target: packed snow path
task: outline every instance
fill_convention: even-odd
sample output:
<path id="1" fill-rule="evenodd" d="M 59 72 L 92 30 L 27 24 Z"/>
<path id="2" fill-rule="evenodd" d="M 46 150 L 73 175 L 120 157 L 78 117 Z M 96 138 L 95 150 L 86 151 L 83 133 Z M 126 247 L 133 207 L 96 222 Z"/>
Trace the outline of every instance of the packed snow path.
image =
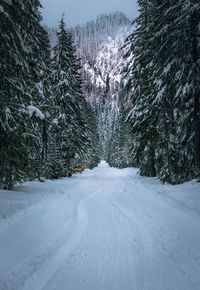
<path id="1" fill-rule="evenodd" d="M 43 183 L 36 182 L 24 184 L 20 189 L 25 193 L 18 192 L 14 193 L 0 192 L 0 243 L 0 290 L 15 290 L 19 289 L 34 290 L 155 290 L 200 290 L 200 217 L 199 208 L 187 201 L 187 193 L 193 186 L 197 192 L 191 193 L 191 199 L 200 200 L 199 184 L 190 183 L 175 187 L 167 185 L 162 185 L 154 179 L 149 179 L 138 176 L 135 169 L 127 169 L 121 170 L 108 167 L 104 161 L 92 171 L 87 170 L 81 175 L 74 176 L 70 179 L 65 179 Z M 181 190 L 184 194 L 180 200 L 180 194 Z"/>

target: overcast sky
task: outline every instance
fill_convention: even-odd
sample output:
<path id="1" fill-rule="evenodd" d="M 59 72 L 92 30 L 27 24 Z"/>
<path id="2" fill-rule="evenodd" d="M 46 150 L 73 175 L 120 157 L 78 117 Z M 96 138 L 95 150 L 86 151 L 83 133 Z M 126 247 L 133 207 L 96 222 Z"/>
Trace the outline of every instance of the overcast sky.
<path id="1" fill-rule="evenodd" d="M 79 24 L 83 24 L 88 21 L 96 18 L 99 14 L 112 12 L 119 11 L 123 12 L 132 20 L 137 14 L 137 3 L 136 5 L 137 0 L 41 0 L 43 7 L 43 11 L 42 11 L 44 19 L 45 24 L 49 26 L 56 26 L 61 17 L 63 11 L 65 14 L 65 18 L 67 26 L 73 26 Z"/>

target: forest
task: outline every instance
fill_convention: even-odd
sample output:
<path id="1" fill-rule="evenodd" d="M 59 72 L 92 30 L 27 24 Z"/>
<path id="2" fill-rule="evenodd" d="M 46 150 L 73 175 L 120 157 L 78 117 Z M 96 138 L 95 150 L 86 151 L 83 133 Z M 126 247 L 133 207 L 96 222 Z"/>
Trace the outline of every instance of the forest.
<path id="1" fill-rule="evenodd" d="M 74 163 L 83 163 L 90 168 L 97 164 L 99 159 L 98 146 L 98 136 L 94 113 L 83 95 L 80 61 L 76 54 L 71 32 L 66 29 L 64 19 L 60 21 L 58 29 L 58 40 L 51 54 L 48 34 L 41 24 L 40 1 L 23 1 L 19 2 L 3 1 L 0 15 L 1 28 L 0 59 L 1 70 L 0 91 L 1 96 L 0 113 L 0 181 L 1 187 L 11 189 L 15 182 L 25 180 L 32 180 L 36 178 L 58 178 L 67 175 Z"/>
<path id="2" fill-rule="evenodd" d="M 138 167 L 142 176 L 158 177 L 161 181 L 176 184 L 199 177 L 200 173 L 200 19 L 200 1 L 177 1 L 139 0 L 139 16 L 132 22 L 122 13 L 105 14 L 83 26 L 66 27 L 64 14 L 57 27 L 53 29 L 43 26 L 40 1 L 24 0 L 20 1 L 2 0 L 0 4 L 0 73 L 0 187 L 4 189 L 12 189 L 15 183 L 30 180 L 56 179 L 70 174 L 71 168 L 83 164 L 88 168 L 94 168 L 103 158 L 112 166 L 120 168 L 131 167 Z"/>
<path id="3" fill-rule="evenodd" d="M 136 0 L 130 0 L 138 11 L 136 19 L 129 19 L 124 9 L 111 13 L 107 6 L 121 2 L 127 12 L 128 5 L 125 0 L 94 1 L 88 0 L 67 1 L 35 0 L 0 0 L 0 290 L 200 290 L 200 88 L 200 0 Z M 81 16 L 87 17 L 90 10 L 94 13 L 98 5 L 104 12 L 91 21 L 72 27 L 68 24 L 74 6 L 76 14 L 75 21 L 81 23 Z M 48 13 L 51 22 L 44 20 Z M 55 25 L 49 27 L 55 17 Z M 54 7 L 52 15 L 48 9 Z M 62 3 L 66 14 L 62 13 Z"/>

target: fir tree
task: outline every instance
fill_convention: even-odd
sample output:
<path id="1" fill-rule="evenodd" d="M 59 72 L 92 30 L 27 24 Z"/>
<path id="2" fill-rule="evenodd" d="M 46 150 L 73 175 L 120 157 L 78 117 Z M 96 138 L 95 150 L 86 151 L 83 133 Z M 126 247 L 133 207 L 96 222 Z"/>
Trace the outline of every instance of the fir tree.
<path id="1" fill-rule="evenodd" d="M 28 169 L 28 161 L 33 143 L 37 140 L 34 130 L 34 120 L 30 118 L 30 113 L 29 109 L 32 104 L 37 108 L 37 102 L 31 93 L 34 87 L 41 77 L 41 71 L 44 66 L 44 38 L 47 36 L 40 23 L 41 17 L 39 10 L 41 8 L 39 1 L 2 1 L 1 6 L 0 20 L 1 22 L 0 32 L 1 36 L 0 51 L 0 63 L 2 75 L 0 82 L 0 92 L 1 96 L 0 113 L 0 133 L 2 137 L 0 142 L 1 158 L 2 164 L 0 176 L 1 182 L 6 188 L 11 188 L 14 182 L 23 178 L 27 178 L 29 174 Z"/>
<path id="2" fill-rule="evenodd" d="M 199 70 L 199 46 L 197 45 L 199 40 L 199 3 L 196 1 L 152 1 L 138 1 L 140 8 L 140 15 L 136 21 L 136 29 L 128 40 L 130 48 L 128 55 L 132 58 L 127 69 L 127 73 L 130 77 L 127 87 L 129 93 L 133 92 L 133 101 L 132 108 L 129 114 L 129 119 L 132 125 L 132 132 L 135 140 L 132 153 L 134 158 L 139 159 L 141 174 L 149 176 L 158 175 L 161 180 L 175 183 L 183 181 L 194 177 L 194 169 L 195 159 L 198 166 L 198 135 L 199 130 L 198 111 L 199 79 L 200 75 Z M 195 141 L 192 139 L 195 135 Z"/>
<path id="3" fill-rule="evenodd" d="M 116 127 L 116 129 L 114 130 L 110 145 L 108 159 L 109 164 L 114 167 L 122 168 L 129 167 L 137 164 L 134 163 L 134 162 L 132 157 L 130 153 L 132 146 L 133 141 L 131 137 L 130 131 L 131 129 L 129 125 L 128 125 L 126 121 L 127 115 L 127 109 L 121 107 L 118 117 Z"/>
<path id="4" fill-rule="evenodd" d="M 54 51 L 54 57 L 52 65 L 52 74 L 51 78 L 52 87 L 52 91 L 54 95 L 54 107 L 56 108 L 54 121 L 53 140 L 52 148 L 58 153 L 57 159 L 61 164 L 60 168 L 63 168 L 61 174 L 64 174 L 64 172 L 69 171 L 76 159 L 81 159 L 87 150 L 87 147 L 91 137 L 88 137 L 87 124 L 87 105 L 82 93 L 82 82 L 80 74 L 81 68 L 76 55 L 76 51 L 73 42 L 71 32 L 66 30 L 63 16 L 59 25 L 58 42 Z"/>

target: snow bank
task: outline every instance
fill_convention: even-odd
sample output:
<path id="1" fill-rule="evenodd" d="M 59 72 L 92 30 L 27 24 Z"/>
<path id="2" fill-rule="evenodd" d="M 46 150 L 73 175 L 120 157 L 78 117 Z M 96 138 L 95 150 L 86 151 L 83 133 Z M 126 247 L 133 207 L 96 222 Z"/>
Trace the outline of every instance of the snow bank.
<path id="1" fill-rule="evenodd" d="M 152 178 L 144 177 L 137 175 L 137 179 L 141 182 L 152 191 L 160 196 L 164 197 L 167 200 L 177 206 L 181 206 L 185 208 L 185 209 L 189 209 L 199 214 L 200 216 L 200 183 L 199 183 L 195 180 L 181 184 L 177 185 L 164 184 L 160 182 L 157 178 Z M 134 178 L 139 170 L 138 169 L 130 168 L 126 168 L 122 170 L 124 171 L 123 172 L 130 176 Z"/>

